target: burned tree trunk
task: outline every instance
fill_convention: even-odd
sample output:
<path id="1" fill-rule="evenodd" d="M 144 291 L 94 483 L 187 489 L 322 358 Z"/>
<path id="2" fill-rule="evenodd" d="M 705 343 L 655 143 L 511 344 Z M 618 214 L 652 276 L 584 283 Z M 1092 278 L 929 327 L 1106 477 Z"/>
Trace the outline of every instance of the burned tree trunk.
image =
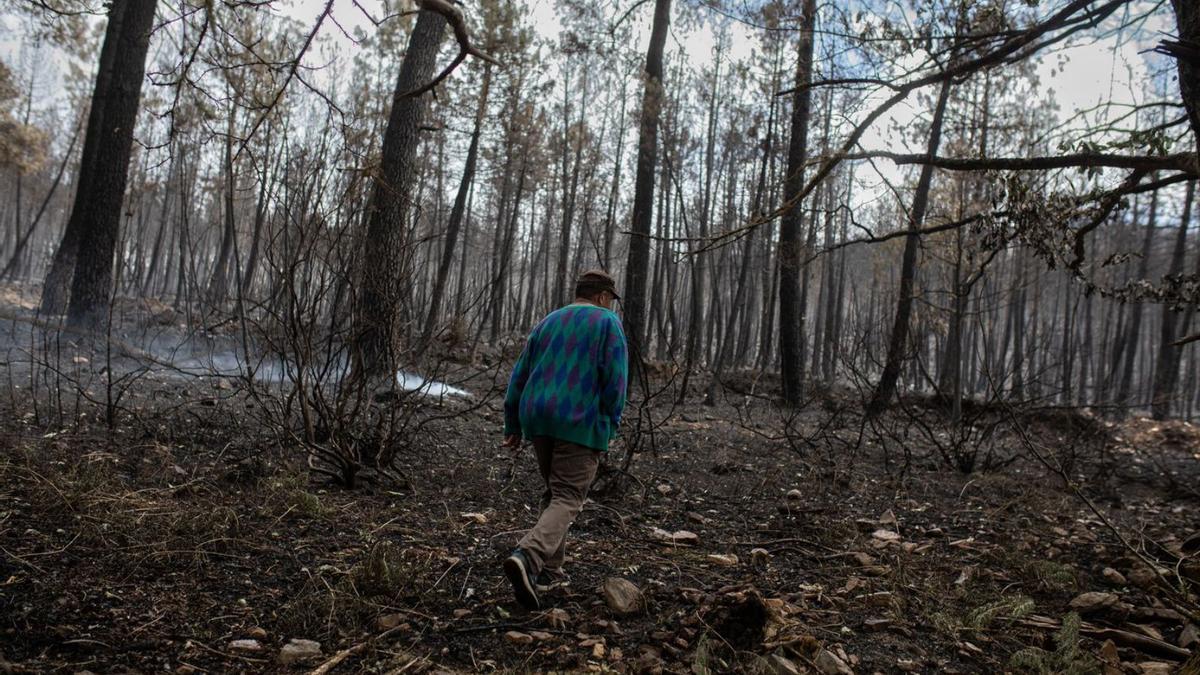
<path id="1" fill-rule="evenodd" d="M 879 382 L 867 407 L 867 415 L 878 415 L 888 405 L 895 392 L 907 348 L 916 276 L 916 263 L 920 237 L 916 232 L 922 227 L 931 188 L 933 168 L 931 164 L 925 164 L 922 168 L 915 193 L 902 260 L 898 302 L 884 368 Z M 942 85 L 933 116 L 927 148 L 927 156 L 932 157 L 937 155 L 952 80 L 946 80 Z"/>
<path id="2" fill-rule="evenodd" d="M 109 79 L 105 82 L 100 74 L 92 106 L 103 105 L 103 112 L 90 117 L 85 139 L 85 153 L 91 144 L 92 161 L 81 166 L 80 184 L 84 194 L 77 196 L 70 219 L 76 222 L 78 245 L 68 308 L 68 324 L 77 328 L 95 329 L 105 325 L 111 300 L 113 262 L 122 211 L 133 140 L 133 129 L 137 116 L 148 48 L 157 0 L 126 0 L 113 3 L 113 13 L 121 12 L 113 47 L 115 51 L 111 58 Z M 109 47 L 110 35 L 106 29 L 105 50 Z"/>
<path id="3" fill-rule="evenodd" d="M 631 232 L 623 293 L 625 329 L 633 355 L 630 365 L 635 372 L 640 370 L 644 341 L 648 333 L 646 329 L 646 291 L 650 254 L 650 231 L 653 215 L 655 172 L 657 163 L 658 126 L 663 101 L 663 55 L 670 15 L 671 0 L 656 0 L 651 36 L 646 58 L 644 91 L 641 111 Z"/>
<path id="4" fill-rule="evenodd" d="M 125 45 L 121 44 L 127 23 L 133 23 L 130 10 L 136 3 L 129 0 L 118 0 L 111 5 L 85 132 L 72 211 L 44 282 L 40 311 L 47 314 L 60 314 L 66 309 L 69 291 L 77 260 L 81 235 L 87 219 L 95 213 L 92 207 L 93 183 L 98 174 L 98 157 L 103 146 L 110 146 L 119 139 L 114 138 L 113 124 L 106 122 L 110 100 L 116 94 L 113 82 L 119 52 L 123 54 Z M 134 103 L 135 110 L 141 82 L 139 78 Z M 131 141 L 132 123 L 124 127 Z M 149 21 L 153 18 L 153 2 L 150 2 Z M 128 33 L 136 32 L 131 28 Z"/>
<path id="5" fill-rule="evenodd" d="M 1181 316 L 1169 302 L 1164 302 L 1162 308 L 1162 320 L 1158 358 L 1154 374 L 1151 406 L 1153 419 L 1163 420 L 1169 415 L 1172 401 L 1178 381 L 1181 351 L 1181 346 L 1174 344 L 1179 332 Z M 1182 274 L 1186 249 L 1187 230 L 1190 222 L 1196 183 L 1195 179 L 1188 184 L 1184 208 L 1171 259 L 1168 275 L 1176 277 Z"/>
<path id="6" fill-rule="evenodd" d="M 472 186 L 477 165 L 479 144 L 482 126 L 486 114 L 491 78 L 491 64 L 486 64 L 484 69 L 482 86 L 463 173 L 451 212 L 445 235 L 444 244 L 421 341 L 421 349 L 425 348 L 435 329 L 452 263 L 459 232 L 463 222 L 467 204 L 467 198 Z"/>
<path id="7" fill-rule="evenodd" d="M 779 319 L 782 385 L 785 400 L 792 405 L 798 404 L 802 395 L 803 354 L 800 310 L 801 296 L 800 271 L 801 261 L 803 212 L 799 197 L 804 187 L 804 165 L 807 159 L 807 129 L 809 123 L 814 42 L 813 32 L 816 15 L 816 0 L 805 0 L 804 5 L 792 104 L 791 128 L 784 193 L 786 209 L 781 219 L 779 248 L 780 282 L 779 292 L 780 312 Z"/>
<path id="8" fill-rule="evenodd" d="M 403 310 L 409 266 L 409 244 L 406 230 L 412 209 L 413 191 L 417 176 L 415 164 L 421 124 L 426 114 L 428 95 L 409 95 L 433 79 L 437 53 L 444 36 L 447 20 L 442 14 L 421 9 L 395 86 L 389 120 L 384 136 L 382 154 L 369 207 L 369 215 L 364 239 L 361 243 L 363 261 L 355 297 L 354 326 L 356 367 L 363 375 L 373 375 L 392 370 L 404 341 L 406 317 Z"/>

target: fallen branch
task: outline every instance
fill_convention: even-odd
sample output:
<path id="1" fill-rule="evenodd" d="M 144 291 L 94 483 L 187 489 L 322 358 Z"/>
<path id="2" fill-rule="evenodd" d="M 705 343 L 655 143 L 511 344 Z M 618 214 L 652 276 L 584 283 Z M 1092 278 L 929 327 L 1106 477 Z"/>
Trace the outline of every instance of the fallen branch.
<path id="1" fill-rule="evenodd" d="M 1101 627 L 1081 621 L 1080 632 L 1098 640 L 1111 640 L 1116 644 L 1136 649 L 1145 653 L 1180 661 L 1186 661 L 1191 655 L 1190 651 L 1155 638 L 1118 629 Z M 1058 630 L 1062 623 L 1046 616 L 1032 615 L 1019 621 L 1020 625 L 1046 630 Z"/>
<path id="2" fill-rule="evenodd" d="M 348 658 L 351 656 L 359 653 L 367 647 L 367 643 L 363 642 L 339 651 L 332 657 L 310 672 L 310 675 L 326 675 Z"/>

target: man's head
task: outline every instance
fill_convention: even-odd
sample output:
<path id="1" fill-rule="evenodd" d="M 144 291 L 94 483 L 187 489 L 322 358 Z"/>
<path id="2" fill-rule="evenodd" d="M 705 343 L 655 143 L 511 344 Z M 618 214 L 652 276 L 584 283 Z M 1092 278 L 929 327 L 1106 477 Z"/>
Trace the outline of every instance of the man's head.
<path id="1" fill-rule="evenodd" d="M 609 274 L 601 270 L 596 269 L 583 272 L 576 281 L 575 297 L 586 300 L 607 309 L 612 309 L 613 300 L 621 298 L 616 291 L 615 281 Z"/>

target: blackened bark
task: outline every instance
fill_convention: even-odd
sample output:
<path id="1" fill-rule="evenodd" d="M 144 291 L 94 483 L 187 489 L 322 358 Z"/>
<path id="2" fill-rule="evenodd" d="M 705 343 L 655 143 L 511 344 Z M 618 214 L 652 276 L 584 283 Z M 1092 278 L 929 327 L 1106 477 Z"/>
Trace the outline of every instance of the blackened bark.
<path id="1" fill-rule="evenodd" d="M 1124 357 L 1115 402 L 1120 408 L 1117 413 L 1124 414 L 1126 408 L 1132 404 L 1131 397 L 1133 385 L 1134 367 L 1137 360 L 1144 304 L 1139 300 L 1133 302 L 1130 308 L 1130 315 L 1124 339 Z M 1136 279 L 1147 279 L 1149 272 L 1149 260 L 1152 250 L 1154 235 L 1157 225 L 1158 194 L 1157 190 L 1152 193 L 1148 222 L 1145 228 L 1140 260 L 1139 261 Z"/>
<path id="2" fill-rule="evenodd" d="M 106 323 L 111 299 L 113 267 L 133 140 L 133 132 L 138 110 L 146 60 L 157 0 L 117 0 L 112 7 L 114 12 L 121 6 L 121 18 L 115 42 L 106 93 L 92 104 L 102 103 L 104 110 L 98 118 L 90 117 L 85 139 L 85 153 L 92 142 L 92 164 L 81 166 L 80 186 L 85 194 L 82 203 L 77 195 L 71 218 L 77 221 L 78 245 L 67 313 L 69 325 L 76 328 L 97 329 Z M 98 76 L 97 89 L 99 95 L 102 76 Z M 110 37 L 106 28 L 105 49 Z M 94 118 L 98 126 L 91 126 Z"/>
<path id="3" fill-rule="evenodd" d="M 225 146 L 225 157 L 226 185 L 224 199 L 225 218 L 222 238 L 217 258 L 207 292 L 209 303 L 219 304 L 225 299 L 228 289 L 229 267 L 234 248 L 234 240 L 236 236 L 235 201 L 236 178 L 234 172 L 232 145 L 234 126 L 234 116 L 231 108 Z"/>
<path id="4" fill-rule="evenodd" d="M 915 232 L 921 228 L 927 207 L 932 180 L 933 166 L 926 164 L 922 168 L 915 193 L 903 255 L 897 305 L 884 368 L 866 412 L 871 416 L 878 415 L 889 403 L 894 394 L 908 346 L 909 325 L 913 301 L 916 276 L 916 261 L 920 238 Z M 952 80 L 946 80 L 942 85 L 932 120 L 926 155 L 930 157 L 936 156 L 940 142 L 943 124 Z"/>
<path id="5" fill-rule="evenodd" d="M 1181 316 L 1169 302 L 1164 302 L 1162 308 L 1162 320 L 1158 358 L 1154 375 L 1151 406 L 1153 419 L 1164 420 L 1169 414 L 1177 385 L 1182 347 L 1173 344 L 1178 336 Z M 1190 223 L 1196 184 L 1195 180 L 1188 183 L 1184 209 L 1176 239 L 1167 276 L 1179 276 L 1183 270 L 1186 248 L 1187 230 Z"/>
<path id="6" fill-rule="evenodd" d="M 91 198 L 91 185 L 96 173 L 96 160 L 105 123 L 106 104 L 112 93 L 112 76 L 126 14 L 131 3 L 127 0 L 118 0 L 111 5 L 85 132 L 79 170 L 77 174 L 73 206 L 62 237 L 44 281 L 39 311 L 44 314 L 61 314 L 66 309 L 69 291 L 78 253 L 81 230 Z"/>
<path id="7" fill-rule="evenodd" d="M 1187 111 L 1190 124 L 1197 147 L 1200 148 L 1200 65 L 1186 58 L 1177 58 L 1177 65 L 1179 73 L 1179 83 L 1182 100 Z M 1193 0 L 1172 0 L 1177 22 L 1179 40 L 1193 48 L 1200 47 L 1200 4 Z"/>
<path id="8" fill-rule="evenodd" d="M 780 312 L 779 319 L 782 385 L 785 401 L 792 405 L 798 404 L 802 396 L 803 384 L 803 355 L 800 308 L 801 235 L 803 212 L 799 197 L 804 186 L 804 166 L 807 159 L 807 147 L 812 75 L 816 8 L 816 0 L 804 0 L 795 81 L 795 90 L 792 95 L 791 133 L 784 190 L 784 198 L 787 208 L 781 217 L 778 260 L 780 271 L 779 292 Z"/>
<path id="9" fill-rule="evenodd" d="M 648 333 L 646 329 L 646 297 L 647 275 L 650 261 L 649 238 L 653 215 L 659 119 L 663 101 L 663 55 L 670 15 L 671 0 L 656 0 L 651 35 L 644 72 L 645 79 L 640 122 L 631 233 L 623 292 L 624 326 L 631 349 L 630 366 L 634 373 L 640 371 L 644 341 Z"/>
<path id="10" fill-rule="evenodd" d="M 412 194 L 417 179 L 416 158 L 420 130 L 428 105 L 429 95 L 411 96 L 407 94 L 427 84 L 434 76 L 438 49 L 444 37 L 447 21 L 443 15 L 427 10 L 420 10 L 395 87 L 390 115 L 384 136 L 380 167 L 376 176 L 364 240 L 361 244 L 363 260 L 355 301 L 354 328 L 357 367 L 363 375 L 375 375 L 393 370 L 405 340 L 406 320 L 404 313 L 405 286 L 409 279 L 410 254 L 406 231 L 412 208 Z"/>
<path id="11" fill-rule="evenodd" d="M 482 124 L 485 119 L 491 79 L 491 64 L 485 64 L 482 85 L 475 119 L 463 173 L 450 216 L 446 231 L 444 244 L 421 341 L 422 349 L 426 346 L 434 331 L 438 318 L 455 251 L 455 247 L 466 209 L 467 201 L 475 175 Z"/>

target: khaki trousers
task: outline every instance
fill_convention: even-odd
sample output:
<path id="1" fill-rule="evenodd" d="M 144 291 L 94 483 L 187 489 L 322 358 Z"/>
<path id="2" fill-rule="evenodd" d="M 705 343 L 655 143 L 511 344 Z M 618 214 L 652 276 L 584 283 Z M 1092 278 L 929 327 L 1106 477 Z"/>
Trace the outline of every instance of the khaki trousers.
<path id="1" fill-rule="evenodd" d="M 536 575 L 544 568 L 559 568 L 563 564 L 567 531 L 582 508 L 589 488 L 595 477 L 599 463 L 599 451 L 584 446 L 550 437 L 538 436 L 532 441 L 545 487 L 541 502 L 542 511 L 536 524 L 517 544 L 525 552 L 533 568 L 531 572 Z"/>

